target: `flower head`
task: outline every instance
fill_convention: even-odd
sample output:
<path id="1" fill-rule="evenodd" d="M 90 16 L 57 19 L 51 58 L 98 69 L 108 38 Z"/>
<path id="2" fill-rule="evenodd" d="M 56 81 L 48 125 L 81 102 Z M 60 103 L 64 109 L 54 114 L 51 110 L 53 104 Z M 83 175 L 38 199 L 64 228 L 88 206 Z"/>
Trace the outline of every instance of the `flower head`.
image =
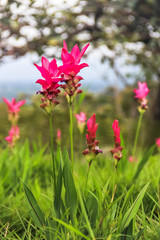
<path id="1" fill-rule="evenodd" d="M 57 129 L 57 137 L 56 141 L 59 146 L 61 143 L 61 130 L 59 129 Z"/>
<path id="2" fill-rule="evenodd" d="M 121 158 L 122 157 L 122 153 L 123 147 L 121 146 L 120 131 L 120 127 L 118 125 L 118 120 L 115 119 L 112 125 L 112 126 L 114 133 L 114 139 L 115 145 L 114 149 L 112 149 L 110 150 L 115 160 L 115 167 L 117 167 L 118 163 L 118 162 Z"/>
<path id="3" fill-rule="evenodd" d="M 62 79 L 58 77 L 62 74 L 57 65 L 56 59 L 54 59 L 50 62 L 44 57 L 42 57 L 41 62 L 42 62 L 42 66 L 38 66 L 37 64 L 34 64 L 41 74 L 44 79 L 39 79 L 35 82 L 38 83 L 42 86 L 42 87 L 41 91 L 37 92 L 43 95 L 41 107 L 45 109 L 48 113 L 50 113 L 53 107 L 59 103 L 55 98 L 57 97 L 60 92 L 60 90 L 58 89 L 61 85 L 58 84 L 58 82 Z"/>
<path id="4" fill-rule="evenodd" d="M 78 82 L 83 79 L 82 77 L 77 75 L 83 67 L 88 67 L 88 64 L 86 63 L 79 64 L 82 57 L 87 49 L 89 45 L 88 43 L 80 52 L 78 45 L 76 44 L 71 51 L 71 53 L 68 52 L 68 50 L 66 42 L 64 40 L 62 50 L 61 57 L 63 64 L 63 65 L 59 67 L 60 72 L 62 73 L 61 76 L 63 80 L 62 81 L 66 83 L 63 85 L 62 86 L 66 92 L 69 97 L 69 101 L 71 102 L 73 101 L 73 97 L 82 92 L 83 91 L 77 89 L 82 85 Z M 71 99 L 72 97 L 72 101 Z"/>
<path id="5" fill-rule="evenodd" d="M 78 126 L 79 129 L 81 133 L 83 133 L 86 122 L 86 114 L 83 112 L 79 113 L 81 114 L 77 114 L 75 115 L 77 120 Z"/>
<path id="6" fill-rule="evenodd" d="M 88 127 L 87 131 L 88 133 L 86 136 L 88 148 L 82 152 L 83 154 L 89 162 L 90 165 L 92 161 L 98 153 L 102 153 L 102 149 L 101 151 L 98 146 L 99 142 L 99 141 L 96 140 L 96 133 L 98 125 L 98 123 L 96 123 L 96 116 L 94 113 L 91 118 L 87 121 L 87 129 Z"/>
<path id="7" fill-rule="evenodd" d="M 16 142 L 19 138 L 19 130 L 18 126 L 12 126 L 11 130 L 9 132 L 9 136 L 5 137 L 5 139 L 8 143 L 11 148 L 14 147 L 14 146 Z"/>
<path id="8" fill-rule="evenodd" d="M 16 125 L 17 123 L 18 117 L 19 119 L 18 112 L 20 111 L 20 107 L 25 104 L 26 101 L 24 100 L 22 100 L 16 103 L 16 99 L 14 98 L 13 97 L 11 101 L 7 100 L 9 99 L 3 98 L 3 101 L 7 104 L 8 108 L 9 115 L 9 119 L 12 123 L 12 125 Z"/>
<path id="9" fill-rule="evenodd" d="M 148 96 L 149 91 L 148 87 L 146 83 L 147 82 L 140 83 L 142 82 L 138 82 L 138 89 L 135 89 L 133 90 L 135 94 L 135 98 L 137 98 L 140 103 L 140 107 L 138 108 L 140 112 L 141 111 L 144 110 L 148 108 L 147 103 L 148 102 L 146 98 L 147 94 Z"/>
<path id="10" fill-rule="evenodd" d="M 135 95 L 136 93 L 135 98 L 142 99 L 146 97 L 148 95 L 149 91 L 148 87 L 146 83 L 147 82 L 140 83 L 142 82 L 138 82 L 138 89 L 134 89 L 134 91 Z"/>
<path id="11" fill-rule="evenodd" d="M 63 45 L 62 52 L 61 56 L 63 64 L 64 65 L 59 68 L 65 75 L 71 75 L 73 78 L 82 68 L 87 67 L 88 67 L 88 64 L 84 63 L 80 64 L 80 61 L 82 57 L 87 49 L 89 45 L 89 42 L 80 52 L 78 45 L 76 44 L 72 49 L 70 54 L 68 51 L 68 50 L 66 42 L 64 40 Z"/>
<path id="12" fill-rule="evenodd" d="M 3 97 L 3 101 L 7 104 L 8 108 L 8 110 L 10 113 L 14 113 L 15 114 L 19 112 L 20 111 L 20 107 L 25 104 L 26 101 L 24 100 L 22 100 L 16 103 L 16 99 L 14 98 L 12 98 L 11 103 L 8 99 L 4 98 Z"/>
<path id="13" fill-rule="evenodd" d="M 136 157 L 132 156 L 129 156 L 129 161 L 130 163 L 134 163 L 138 161 L 137 160 Z"/>

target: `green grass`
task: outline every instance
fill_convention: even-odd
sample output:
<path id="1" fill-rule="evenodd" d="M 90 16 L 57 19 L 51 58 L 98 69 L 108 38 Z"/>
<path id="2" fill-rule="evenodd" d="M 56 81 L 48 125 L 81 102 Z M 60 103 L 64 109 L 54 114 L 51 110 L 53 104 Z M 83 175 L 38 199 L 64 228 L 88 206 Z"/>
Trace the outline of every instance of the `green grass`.
<path id="1" fill-rule="evenodd" d="M 54 208 L 52 170 L 52 164 L 50 151 L 48 146 L 42 146 L 41 142 L 30 145 L 27 139 L 24 144 L 19 143 L 13 151 L 6 148 L 0 149 L 0 239 L 45 239 L 45 230 L 37 227 L 35 223 L 31 219 L 28 209 L 22 182 L 25 182 L 30 188 L 41 209 L 49 223 L 48 227 L 51 231 L 51 239 L 93 239 L 93 235 L 97 239 L 149 239 L 158 240 L 160 235 L 160 213 L 160 195 L 159 191 L 160 167 L 160 154 L 154 150 L 149 156 L 141 149 L 136 163 L 130 163 L 127 158 L 125 153 L 119 164 L 116 179 L 117 187 L 113 202 L 111 202 L 112 194 L 114 186 L 114 162 L 109 152 L 96 158 L 93 162 L 91 166 L 87 190 L 85 191 L 85 184 L 87 173 L 87 163 L 83 157 L 75 159 L 75 168 L 73 178 L 77 194 L 77 200 L 76 211 L 70 212 L 71 207 L 65 200 L 65 196 L 67 189 L 66 184 L 64 187 L 64 180 L 62 177 L 62 189 L 61 198 L 64 204 L 64 209 L 60 208 L 60 218 L 58 218 Z M 66 152 L 62 149 L 63 160 L 62 167 L 64 166 Z M 58 170 L 59 162 L 59 156 L 56 163 Z M 70 188 L 71 180 L 67 180 Z"/>

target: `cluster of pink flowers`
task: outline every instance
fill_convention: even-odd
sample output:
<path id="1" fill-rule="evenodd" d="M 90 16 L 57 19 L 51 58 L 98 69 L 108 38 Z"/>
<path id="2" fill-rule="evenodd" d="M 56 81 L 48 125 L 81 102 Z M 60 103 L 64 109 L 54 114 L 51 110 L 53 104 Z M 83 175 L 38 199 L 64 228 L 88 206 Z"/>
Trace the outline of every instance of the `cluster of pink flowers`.
<path id="1" fill-rule="evenodd" d="M 147 82 L 140 83 L 142 82 L 138 82 L 138 89 L 134 89 L 135 97 L 136 98 L 137 98 L 140 104 L 140 106 L 138 108 L 139 111 L 143 111 L 147 109 L 149 107 L 147 106 L 148 100 L 146 98 L 147 94 L 148 96 L 149 91 L 148 87 L 146 83 Z"/>
<path id="2" fill-rule="evenodd" d="M 102 149 L 101 151 L 98 146 L 99 145 L 99 141 L 96 140 L 96 133 L 98 125 L 98 123 L 96 123 L 96 116 L 94 113 L 91 118 L 90 117 L 88 121 L 87 122 L 87 129 L 88 127 L 87 131 L 89 133 L 86 135 L 87 143 L 88 148 L 82 152 L 83 154 L 86 158 L 89 163 L 90 164 L 98 153 L 102 153 Z"/>
<path id="3" fill-rule="evenodd" d="M 83 133 L 85 125 L 86 125 L 86 114 L 83 112 L 79 113 L 81 114 L 76 114 L 75 116 L 77 120 L 78 127 L 81 133 Z"/>
<path id="4" fill-rule="evenodd" d="M 81 51 L 81 53 L 77 45 L 74 46 L 70 54 L 68 51 L 66 42 L 64 40 L 61 56 L 61 60 L 62 58 L 63 65 L 58 67 L 57 64 L 56 59 L 53 59 L 50 63 L 46 58 L 42 57 L 41 62 L 42 62 L 42 66 L 38 66 L 37 64 L 34 64 L 40 72 L 43 79 L 38 79 L 35 83 L 39 83 L 42 87 L 41 91 L 37 92 L 43 95 L 41 107 L 45 109 L 48 113 L 50 113 L 54 106 L 58 104 L 59 103 L 56 99 L 56 98 L 60 92 L 59 87 L 63 88 L 65 90 L 68 101 L 71 103 L 76 95 L 82 92 L 82 91 L 77 89 L 82 85 L 78 82 L 83 79 L 82 77 L 77 75 L 80 71 L 83 68 L 88 66 L 88 64 L 84 63 L 80 64 L 81 59 L 83 55 L 87 49 L 89 45 L 88 43 Z"/>
<path id="5" fill-rule="evenodd" d="M 3 97 L 3 101 L 7 104 L 8 108 L 9 117 L 9 121 L 11 121 L 11 129 L 9 130 L 9 134 L 5 139 L 8 143 L 11 148 L 15 146 L 16 142 L 19 138 L 19 129 L 17 125 L 18 120 L 19 116 L 18 114 L 20 110 L 20 107 L 25 104 L 25 100 L 20 101 L 16 103 L 16 102 L 15 98 L 12 98 L 11 103 L 8 99 L 4 98 Z"/>
<path id="6" fill-rule="evenodd" d="M 123 147 L 121 146 L 120 131 L 120 127 L 118 125 L 118 120 L 115 119 L 112 125 L 112 126 L 114 133 L 114 139 L 115 145 L 114 149 L 112 149 L 110 150 L 113 156 L 116 161 L 115 164 L 116 162 L 115 166 L 117 167 L 118 162 L 122 157 L 122 153 Z"/>

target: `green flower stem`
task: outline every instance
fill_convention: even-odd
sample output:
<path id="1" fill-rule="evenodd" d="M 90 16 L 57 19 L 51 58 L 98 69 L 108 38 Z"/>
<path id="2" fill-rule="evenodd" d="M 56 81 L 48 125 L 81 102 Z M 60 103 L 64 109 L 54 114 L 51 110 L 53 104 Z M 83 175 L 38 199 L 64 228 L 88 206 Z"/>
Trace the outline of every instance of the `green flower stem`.
<path id="1" fill-rule="evenodd" d="M 140 112 L 140 114 L 137 127 L 136 134 L 134 142 L 133 153 L 132 151 L 132 156 L 135 156 L 136 149 L 137 145 L 138 139 L 139 134 L 141 125 L 144 112 Z"/>
<path id="2" fill-rule="evenodd" d="M 113 186 L 113 190 L 112 195 L 111 204 L 113 202 L 116 190 L 117 186 L 117 167 L 115 167 L 114 179 Z"/>
<path id="3" fill-rule="evenodd" d="M 71 152 L 71 156 L 72 170 L 73 168 L 73 109 L 72 102 L 70 102 L 69 105 L 70 119 L 70 138 Z"/>
<path id="4" fill-rule="evenodd" d="M 84 193 L 86 193 L 87 188 L 88 180 L 90 169 L 91 163 L 89 163 L 87 171 L 86 183 L 85 184 L 85 189 Z"/>
<path id="5" fill-rule="evenodd" d="M 51 145 L 52 159 L 53 169 L 53 173 L 54 187 L 54 192 L 55 194 L 56 186 L 56 181 L 55 166 L 54 151 L 53 136 L 53 121 L 52 114 L 49 115 L 50 129 L 50 137 Z"/>

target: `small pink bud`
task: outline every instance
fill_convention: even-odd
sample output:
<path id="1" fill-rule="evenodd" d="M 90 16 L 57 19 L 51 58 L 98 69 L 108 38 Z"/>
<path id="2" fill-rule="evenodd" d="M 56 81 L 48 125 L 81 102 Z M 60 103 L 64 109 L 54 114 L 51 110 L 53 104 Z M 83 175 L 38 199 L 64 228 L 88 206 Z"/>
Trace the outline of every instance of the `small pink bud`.
<path id="1" fill-rule="evenodd" d="M 119 125 L 118 120 L 115 119 L 112 125 L 112 126 L 114 133 L 114 139 L 115 145 L 114 149 L 111 149 L 110 151 L 112 154 L 115 160 L 115 167 L 117 168 L 119 160 L 122 158 L 122 153 L 123 147 L 121 146 L 120 131 L 120 126 L 119 128 L 118 123 Z"/>
<path id="2" fill-rule="evenodd" d="M 129 160 L 130 164 L 132 161 L 133 163 L 136 162 L 137 162 L 137 161 L 136 157 L 132 156 L 129 156 Z"/>
<path id="3" fill-rule="evenodd" d="M 159 150 L 160 150 L 160 138 L 157 138 L 156 141 L 156 145 Z"/>
<path id="4" fill-rule="evenodd" d="M 57 129 L 57 137 L 56 141 L 59 146 L 61 143 L 61 130 L 59 129 Z"/>
<path id="5" fill-rule="evenodd" d="M 81 114 L 77 114 L 75 115 L 77 120 L 78 127 L 81 133 L 83 133 L 85 125 L 86 125 L 86 114 L 83 112 L 79 113 Z"/>

